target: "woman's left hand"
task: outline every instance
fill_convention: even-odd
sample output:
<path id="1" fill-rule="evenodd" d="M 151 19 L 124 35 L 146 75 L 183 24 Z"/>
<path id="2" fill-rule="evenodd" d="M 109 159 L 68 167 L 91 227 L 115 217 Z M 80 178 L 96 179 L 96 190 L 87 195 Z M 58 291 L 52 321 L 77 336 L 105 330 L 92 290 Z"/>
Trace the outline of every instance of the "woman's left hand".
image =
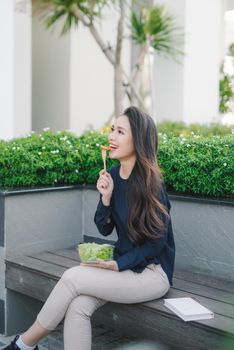
<path id="1" fill-rule="evenodd" d="M 100 268 L 109 269 L 117 272 L 119 271 L 117 263 L 115 260 L 106 261 L 101 259 L 98 259 L 97 262 L 91 263 L 80 263 L 81 266 L 85 266 L 96 267 Z"/>

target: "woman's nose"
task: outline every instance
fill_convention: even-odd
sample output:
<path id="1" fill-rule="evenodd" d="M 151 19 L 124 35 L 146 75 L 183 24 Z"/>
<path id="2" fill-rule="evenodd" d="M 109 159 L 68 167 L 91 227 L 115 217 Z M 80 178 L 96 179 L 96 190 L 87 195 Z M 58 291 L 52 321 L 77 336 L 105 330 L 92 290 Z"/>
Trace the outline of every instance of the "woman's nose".
<path id="1" fill-rule="evenodd" d="M 110 141 L 114 141 L 114 135 L 113 131 L 109 134 L 108 139 Z"/>

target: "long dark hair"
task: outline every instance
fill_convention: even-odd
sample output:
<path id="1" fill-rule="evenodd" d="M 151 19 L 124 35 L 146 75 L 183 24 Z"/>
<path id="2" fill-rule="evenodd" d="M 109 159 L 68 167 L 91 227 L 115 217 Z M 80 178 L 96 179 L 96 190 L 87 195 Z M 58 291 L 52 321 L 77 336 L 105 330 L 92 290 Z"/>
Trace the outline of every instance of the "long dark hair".
<path id="1" fill-rule="evenodd" d="M 148 239 L 157 239 L 166 233 L 165 219 L 169 217 L 168 210 L 160 201 L 160 196 L 162 177 L 161 171 L 157 163 L 157 158 L 158 138 L 156 126 L 152 118 L 148 115 L 136 107 L 131 106 L 124 111 L 123 115 L 127 116 L 129 121 L 132 133 L 136 157 L 136 162 L 129 178 L 128 201 L 129 210 L 128 225 L 128 235 L 131 241 L 138 245 L 142 244 Z"/>

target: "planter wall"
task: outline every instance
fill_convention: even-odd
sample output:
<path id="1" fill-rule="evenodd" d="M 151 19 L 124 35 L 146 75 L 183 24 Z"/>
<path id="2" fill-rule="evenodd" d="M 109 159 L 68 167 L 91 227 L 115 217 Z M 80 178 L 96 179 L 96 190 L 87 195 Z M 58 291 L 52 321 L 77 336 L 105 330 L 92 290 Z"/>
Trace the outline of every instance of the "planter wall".
<path id="1" fill-rule="evenodd" d="M 0 300 L 0 333 L 4 333 L 5 326 L 4 323 L 4 311 L 6 302 L 10 305 L 20 304 L 15 302 L 15 294 L 5 290 L 5 265 L 4 260 L 9 257 L 48 250 L 54 250 L 73 246 L 82 240 L 82 192 L 80 188 L 69 187 L 65 187 L 60 189 L 46 189 L 34 190 L 1 192 L 0 201 Z"/>
<path id="2" fill-rule="evenodd" d="M 205 199 L 186 196 L 171 195 L 169 195 L 171 206 L 171 213 L 176 245 L 176 269 L 212 275 L 216 277 L 234 280 L 234 201 L 222 200 Z M 92 218 L 95 211 L 98 199 L 96 191 L 90 190 L 84 191 L 84 228 L 83 232 L 87 235 L 95 237 L 101 237 L 94 224 Z M 114 233 L 104 239 L 116 240 L 116 234 Z"/>
<path id="3" fill-rule="evenodd" d="M 99 194 L 94 186 L 81 187 L 67 186 L 60 188 L 52 188 L 33 190 L 1 192 L 0 199 L 0 333 L 4 333 L 4 312 L 6 301 L 9 305 L 18 305 L 22 302 L 25 306 L 25 300 L 21 300 L 21 296 L 5 289 L 4 273 L 5 267 L 4 259 L 13 256 L 49 250 L 54 250 L 73 246 L 84 240 L 96 240 L 103 238 L 97 230 L 93 220 L 94 213 L 99 199 Z M 169 196 L 171 203 L 171 213 L 176 244 L 176 269 L 203 273 L 226 279 L 234 280 L 234 201 L 210 200 L 170 194 Z M 114 231 L 106 240 L 115 241 L 117 237 Z M 27 305 L 33 306 L 27 301 Z"/>
<path id="4" fill-rule="evenodd" d="M 202 273 L 221 278 L 234 280 L 234 201 L 216 200 L 207 200 L 199 198 L 171 195 L 170 198 L 172 207 L 171 212 L 176 243 L 176 268 L 184 270 Z"/>

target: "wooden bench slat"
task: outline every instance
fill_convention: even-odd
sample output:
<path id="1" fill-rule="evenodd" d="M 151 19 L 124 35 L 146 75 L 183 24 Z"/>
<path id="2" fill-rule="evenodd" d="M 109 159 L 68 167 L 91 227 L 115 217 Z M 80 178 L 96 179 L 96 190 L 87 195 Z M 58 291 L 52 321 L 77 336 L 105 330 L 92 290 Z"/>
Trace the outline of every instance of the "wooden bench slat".
<path id="1" fill-rule="evenodd" d="M 174 284 L 174 288 L 170 290 L 169 295 L 165 297 L 174 298 L 184 296 L 188 296 L 192 297 L 208 308 L 210 308 L 213 312 L 225 315 L 234 318 L 234 306 L 223 302 L 218 299 L 214 302 L 213 298 L 216 294 L 217 291 L 209 287 L 197 288 L 197 285 L 191 282 L 184 281 L 184 285 L 181 280 L 177 281 L 175 279 Z M 45 252 L 36 255 L 35 257 L 27 257 L 20 258 L 20 265 L 26 267 L 31 270 L 37 271 L 41 274 L 48 274 L 52 275 L 56 274 L 57 277 L 61 276 L 61 272 L 72 266 L 77 266 L 79 262 L 75 260 L 68 259 L 64 257 L 60 257 L 49 252 Z M 17 258 L 18 264 L 19 262 L 19 258 Z M 60 270 L 62 266 L 63 270 Z M 228 296 L 231 298 L 231 295 Z"/>
<path id="2" fill-rule="evenodd" d="M 224 286 L 220 285 L 220 281 L 209 283 L 209 281 L 202 284 L 203 276 L 200 281 L 196 275 L 193 280 L 194 274 L 189 275 L 177 272 L 174 279 L 174 285 L 167 294 L 163 298 L 146 303 L 134 304 L 139 312 L 144 308 L 163 316 L 176 320 L 179 317 L 172 312 L 163 305 L 163 299 L 190 296 L 211 310 L 216 314 L 214 319 L 195 321 L 189 322 L 192 326 L 208 330 L 217 334 L 227 334 L 234 337 L 234 301 L 233 290 L 229 291 L 231 283 Z M 78 255 L 76 247 L 61 250 L 44 252 L 29 256 L 14 257 L 6 260 L 6 287 L 35 298 L 44 302 L 57 281 L 66 269 L 79 264 Z M 185 275 L 185 280 L 182 279 Z"/>
<path id="3" fill-rule="evenodd" d="M 131 305 L 113 304 L 108 303 L 94 313 L 94 322 L 96 317 L 96 319 L 107 324 L 112 324 L 114 319 L 114 326 L 120 330 L 124 335 L 134 334 L 141 338 L 155 339 L 157 343 L 165 344 L 166 348 L 177 350 L 225 350 L 232 349 L 231 344 L 233 344 L 234 337 L 232 335 L 225 332 L 213 329 L 194 322 L 185 322 L 174 315 L 160 313 L 158 310 L 154 312 L 152 308 L 148 308 L 144 305 L 140 306 L 135 304 Z M 225 319 L 220 319 L 220 323 Z"/>
<path id="4" fill-rule="evenodd" d="M 234 305 L 234 298 L 233 293 L 231 293 L 217 289 L 212 287 L 208 287 L 203 285 L 197 284 L 193 282 L 180 280 L 181 279 L 174 278 L 173 281 L 173 286 L 177 289 L 182 291 L 189 292 L 195 294 L 199 296 L 205 296 L 212 299 L 221 301 L 229 304 Z"/>
<path id="5" fill-rule="evenodd" d="M 50 263 L 67 268 L 68 268 L 79 265 L 80 262 L 78 260 L 78 255 L 77 253 L 76 259 L 73 259 L 62 256 L 59 256 L 50 252 L 44 252 L 33 256 L 29 256 L 31 257 L 34 259 L 35 259 Z"/>
<path id="6" fill-rule="evenodd" d="M 16 268 L 20 268 L 26 270 L 34 271 L 35 273 L 54 278 L 58 278 L 61 276 L 61 272 L 65 271 L 67 269 L 63 267 L 55 265 L 52 263 L 50 263 L 36 259 L 32 257 L 26 256 L 22 256 L 20 257 L 16 257 L 9 259 L 6 260 L 6 266 L 15 266 Z"/>
<path id="7" fill-rule="evenodd" d="M 174 278 L 179 279 L 183 280 L 181 281 L 186 281 L 195 283 L 198 285 L 205 286 L 217 289 L 231 293 L 233 293 L 234 289 L 234 281 L 232 280 L 223 279 L 215 277 L 210 275 L 194 272 L 190 272 L 182 270 L 175 270 L 174 274 Z"/>
<path id="8" fill-rule="evenodd" d="M 76 247 L 72 247 L 67 249 L 62 249 L 54 251 L 49 251 L 49 252 L 54 254 L 58 256 L 65 257 L 71 259 L 78 259 L 78 253 Z"/>
<path id="9" fill-rule="evenodd" d="M 211 299 L 208 297 L 197 295 L 197 294 L 185 291 L 178 290 L 172 287 L 164 298 L 173 298 L 186 297 L 190 297 L 192 298 L 215 313 L 216 314 L 224 315 L 233 319 L 233 324 L 234 322 L 234 305 L 227 304 L 227 303 Z"/>
<path id="10" fill-rule="evenodd" d="M 228 334 L 233 336 L 234 338 L 234 322 L 233 318 L 218 314 L 215 314 L 215 316 L 213 319 L 205 320 L 189 321 L 190 324 L 194 326 L 203 328 L 207 328 L 211 329 L 216 332 L 221 333 L 228 333 Z M 157 299 L 159 300 L 150 301 L 146 303 L 142 303 L 142 307 L 147 307 L 156 312 L 174 319 L 179 319 L 179 317 L 170 310 L 166 308 L 163 304 L 162 299 Z M 182 319 L 181 322 L 185 322 Z"/>
<path id="11" fill-rule="evenodd" d="M 44 302 L 45 302 L 60 276 L 52 276 L 43 274 L 39 274 L 34 271 L 36 270 L 23 269 L 19 266 L 13 265 L 7 265 L 6 276 L 7 276 L 6 281 L 6 288 L 20 293 Z"/>
<path id="12" fill-rule="evenodd" d="M 17 268 L 12 265 L 10 268 L 8 266 L 7 281 L 7 287 L 42 301 L 45 301 L 49 294 L 53 288 L 56 282 L 44 274 L 36 274 L 34 270 L 30 271 L 30 269 L 22 270 L 20 266 Z M 215 314 L 215 318 L 210 320 L 196 321 L 190 322 L 197 327 L 213 329 L 214 332 L 233 334 L 234 336 L 234 330 L 233 326 L 234 322 L 233 319 L 223 315 Z M 156 312 L 157 316 L 159 314 L 166 316 L 170 318 L 177 319 L 178 317 L 172 312 L 163 305 L 163 300 L 161 299 L 156 300 L 145 303 L 133 304 L 140 311 L 142 307 L 146 307 L 152 311 Z M 175 297 L 173 293 L 166 296 Z M 175 295 L 178 296 L 184 296 L 182 295 Z M 61 276 L 59 276 L 55 279 L 57 279 Z"/>

